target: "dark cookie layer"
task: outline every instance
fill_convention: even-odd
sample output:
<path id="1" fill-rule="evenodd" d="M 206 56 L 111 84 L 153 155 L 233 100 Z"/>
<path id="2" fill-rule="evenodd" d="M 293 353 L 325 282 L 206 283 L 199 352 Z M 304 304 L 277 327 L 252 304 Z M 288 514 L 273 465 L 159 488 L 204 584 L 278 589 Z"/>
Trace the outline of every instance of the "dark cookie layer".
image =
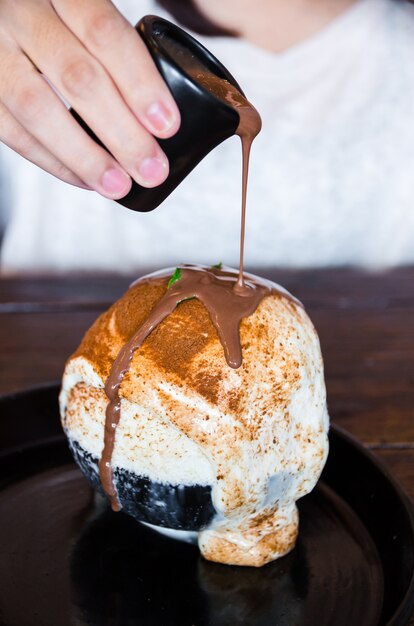
<path id="1" fill-rule="evenodd" d="M 208 527 L 216 513 L 212 503 L 210 486 L 178 485 L 161 483 L 152 481 L 146 477 L 138 476 L 127 470 L 115 466 L 114 471 L 114 480 L 122 510 L 138 520 L 163 527 L 180 530 L 198 531 Z M 99 492 L 103 494 L 99 476 L 98 463 L 98 458 L 83 449 L 79 443 L 68 438 L 70 448 L 76 462 L 85 476 Z"/>

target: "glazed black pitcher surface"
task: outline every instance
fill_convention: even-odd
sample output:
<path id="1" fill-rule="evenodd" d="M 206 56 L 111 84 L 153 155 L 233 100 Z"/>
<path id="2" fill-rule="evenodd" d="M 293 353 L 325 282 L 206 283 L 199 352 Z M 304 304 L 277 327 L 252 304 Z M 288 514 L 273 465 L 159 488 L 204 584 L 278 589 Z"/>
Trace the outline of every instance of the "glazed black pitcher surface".
<path id="1" fill-rule="evenodd" d="M 136 28 L 146 45 L 155 64 L 170 90 L 179 108 L 181 116 L 181 124 L 179 130 L 173 137 L 166 139 L 156 139 L 167 156 L 170 166 L 169 177 L 160 185 L 153 188 L 146 188 L 134 182 L 129 193 L 117 202 L 130 209 L 142 212 L 151 211 L 161 204 L 164 200 L 209 152 L 226 139 L 234 135 L 239 123 L 239 115 L 233 108 L 201 86 L 185 69 L 192 65 L 228 81 L 243 93 L 234 78 L 218 60 L 199 42 L 179 27 L 160 17 L 150 15 L 142 18 Z M 73 115 L 91 137 L 104 148 L 102 143 L 73 109 Z"/>

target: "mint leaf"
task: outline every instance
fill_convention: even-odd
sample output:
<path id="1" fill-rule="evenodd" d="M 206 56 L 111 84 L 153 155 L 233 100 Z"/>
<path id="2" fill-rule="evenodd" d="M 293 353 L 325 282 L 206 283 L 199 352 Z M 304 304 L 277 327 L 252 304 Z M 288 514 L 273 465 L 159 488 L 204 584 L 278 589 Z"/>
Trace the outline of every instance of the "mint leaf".
<path id="1" fill-rule="evenodd" d="M 176 268 L 167 285 L 167 289 L 171 287 L 174 283 L 181 279 L 182 276 L 182 272 L 180 268 Z"/>
<path id="2" fill-rule="evenodd" d="M 223 263 L 221 262 L 218 263 L 211 266 L 212 268 L 221 270 L 223 265 Z"/>

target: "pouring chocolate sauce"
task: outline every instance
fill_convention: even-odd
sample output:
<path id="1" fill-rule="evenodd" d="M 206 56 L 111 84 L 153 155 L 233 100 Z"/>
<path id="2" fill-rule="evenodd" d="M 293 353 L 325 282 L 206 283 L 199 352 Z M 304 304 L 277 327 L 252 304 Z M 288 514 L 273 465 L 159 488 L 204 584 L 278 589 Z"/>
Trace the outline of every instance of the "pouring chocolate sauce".
<path id="1" fill-rule="evenodd" d="M 105 386 L 108 401 L 105 424 L 104 447 L 99 466 L 101 482 L 114 510 L 119 510 L 120 506 L 113 480 L 112 463 L 116 431 L 121 415 L 121 403 L 120 390 L 123 379 L 129 368 L 134 354 L 153 330 L 185 299 L 198 298 L 207 309 L 222 345 L 228 365 L 237 369 L 242 363 L 239 329 L 241 320 L 253 314 L 264 297 L 272 293 L 291 298 L 289 294 L 272 283 L 250 275 L 246 278 L 243 271 L 247 189 L 250 152 L 253 140 L 261 130 L 261 117 L 246 98 L 239 87 L 226 70 L 220 75 L 212 70 L 209 57 L 202 59 L 180 42 L 164 35 L 163 52 L 179 63 L 184 79 L 208 98 L 212 98 L 218 108 L 225 106 L 238 121 L 232 132 L 240 137 L 242 149 L 242 196 L 240 242 L 240 261 L 238 273 L 217 267 L 181 266 L 177 269 L 178 279 L 170 286 L 166 275 L 157 276 L 155 280 L 165 280 L 166 291 L 143 324 L 126 344 L 122 347 L 113 364 Z M 180 107 L 183 123 L 186 124 L 185 110 Z M 174 173 L 174 160 L 170 165 Z"/>

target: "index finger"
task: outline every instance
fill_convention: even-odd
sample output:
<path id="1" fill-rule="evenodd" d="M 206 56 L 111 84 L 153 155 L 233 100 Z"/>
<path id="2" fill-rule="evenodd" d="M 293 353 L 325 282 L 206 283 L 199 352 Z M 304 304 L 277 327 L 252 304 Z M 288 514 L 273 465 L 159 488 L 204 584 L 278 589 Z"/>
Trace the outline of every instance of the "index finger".
<path id="1" fill-rule="evenodd" d="M 63 22 L 78 38 L 88 50 L 105 68 L 110 75 L 128 106 L 147 130 L 159 138 L 166 138 L 175 134 L 180 124 L 180 115 L 179 110 L 169 90 L 158 71 L 143 41 L 132 25 L 127 21 L 109 0 L 53 0 L 52 4 Z"/>

